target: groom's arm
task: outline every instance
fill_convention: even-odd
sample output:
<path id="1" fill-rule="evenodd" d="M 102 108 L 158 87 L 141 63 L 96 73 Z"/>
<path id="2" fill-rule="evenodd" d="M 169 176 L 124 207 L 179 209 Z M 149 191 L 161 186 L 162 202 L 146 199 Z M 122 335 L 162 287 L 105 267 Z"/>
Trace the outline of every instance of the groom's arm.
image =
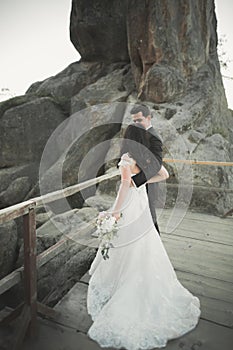
<path id="1" fill-rule="evenodd" d="M 147 181 L 147 183 L 154 183 L 159 182 L 165 180 L 169 178 L 169 174 L 165 167 L 164 168 L 163 164 L 159 172 Z"/>
<path id="2" fill-rule="evenodd" d="M 141 171 L 141 172 L 133 176 L 132 175 L 132 179 L 137 187 L 138 187 L 147 182 L 147 179 L 143 171 Z"/>
<path id="3" fill-rule="evenodd" d="M 132 179 L 137 187 L 138 187 L 144 184 L 150 179 L 156 175 L 160 170 L 162 166 L 162 163 L 161 163 L 155 159 L 153 162 L 153 164 L 150 164 L 143 172 L 141 169 L 140 173 L 136 174 L 137 175 L 132 176 Z"/>

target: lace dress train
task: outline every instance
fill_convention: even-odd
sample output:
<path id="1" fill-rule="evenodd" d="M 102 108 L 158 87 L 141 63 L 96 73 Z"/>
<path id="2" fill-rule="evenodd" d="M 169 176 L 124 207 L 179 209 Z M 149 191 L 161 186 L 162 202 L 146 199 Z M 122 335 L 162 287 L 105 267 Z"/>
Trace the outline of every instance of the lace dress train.
<path id="1" fill-rule="evenodd" d="M 93 323 L 88 332 L 89 337 L 98 342 L 101 347 L 124 348 L 130 350 L 149 349 L 165 347 L 168 340 L 179 337 L 195 328 L 200 316 L 200 303 L 198 298 L 194 296 L 179 282 L 159 235 L 154 227 L 150 213 L 145 185 L 139 188 L 131 187 L 124 204 L 123 215 L 119 222 L 118 236 L 113 241 L 114 248 L 110 248 L 109 259 L 104 260 L 99 249 L 89 271 L 91 276 L 88 289 L 87 302 L 88 313 L 92 316 Z"/>

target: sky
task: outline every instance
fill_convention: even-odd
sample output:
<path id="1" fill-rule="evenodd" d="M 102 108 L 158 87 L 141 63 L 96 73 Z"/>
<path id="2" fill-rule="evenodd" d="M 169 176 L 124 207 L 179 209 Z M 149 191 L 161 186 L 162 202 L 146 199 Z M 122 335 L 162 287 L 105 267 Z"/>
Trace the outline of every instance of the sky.
<path id="1" fill-rule="evenodd" d="M 0 101 L 12 96 L 24 94 L 31 84 L 37 81 L 41 81 L 56 74 L 65 68 L 71 63 L 79 60 L 80 56 L 70 41 L 69 36 L 69 27 L 71 4 L 72 0 L 0 0 L 0 41 L 1 45 L 0 64 Z M 233 77 L 233 46 L 231 42 L 231 37 L 233 26 L 232 14 L 233 12 L 233 0 L 215 0 L 218 23 L 217 29 L 219 37 L 224 37 L 225 42 L 223 48 L 226 53 L 225 57 L 229 60 L 227 70 L 222 70 L 222 74 L 226 76 Z M 229 108 L 233 109 L 233 79 L 223 78 Z"/>
<path id="2" fill-rule="evenodd" d="M 0 45 L 1 49 L 0 60 L 0 89 L 7 88 L 15 95 L 24 94 L 29 87 L 33 82 L 40 81 L 58 73 L 71 63 L 80 60 L 80 55 L 69 40 L 69 28 L 71 5 L 72 0 L 0 0 Z"/>
<path id="3" fill-rule="evenodd" d="M 229 60 L 227 69 L 221 69 L 222 76 L 232 77 L 232 79 L 223 78 L 223 82 L 228 103 L 228 107 L 233 110 L 233 51 L 232 38 L 233 22 L 232 18 L 233 10 L 233 0 L 215 0 L 216 11 L 217 21 L 217 32 L 219 38 L 224 38 L 225 42 L 223 46 L 223 49 L 226 53 L 225 57 Z"/>

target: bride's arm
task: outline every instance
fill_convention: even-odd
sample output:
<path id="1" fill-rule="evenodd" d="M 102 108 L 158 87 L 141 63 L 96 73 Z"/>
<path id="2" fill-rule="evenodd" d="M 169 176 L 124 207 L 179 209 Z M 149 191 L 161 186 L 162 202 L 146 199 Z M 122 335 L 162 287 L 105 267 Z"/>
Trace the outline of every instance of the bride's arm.
<path id="1" fill-rule="evenodd" d="M 147 183 L 153 183 L 162 181 L 167 179 L 168 177 L 169 179 L 169 174 L 165 168 L 166 167 L 162 166 L 158 173 L 147 181 Z"/>
<path id="2" fill-rule="evenodd" d="M 120 217 L 120 213 L 122 209 L 122 206 L 129 189 L 131 181 L 131 173 L 130 166 L 128 165 L 124 166 L 120 166 L 121 177 L 121 181 L 119 189 L 117 195 L 114 205 L 112 209 L 113 210 L 112 214 L 116 219 L 117 221 Z"/>

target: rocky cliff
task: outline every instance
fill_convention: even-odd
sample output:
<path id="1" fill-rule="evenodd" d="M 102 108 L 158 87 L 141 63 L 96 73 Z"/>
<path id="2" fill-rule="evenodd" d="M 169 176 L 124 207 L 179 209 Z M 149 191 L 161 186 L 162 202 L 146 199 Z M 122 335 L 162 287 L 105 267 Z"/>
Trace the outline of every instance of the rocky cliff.
<path id="1" fill-rule="evenodd" d="M 62 167 L 63 187 L 102 173 L 104 169 L 103 164 L 108 162 L 108 168 L 114 165 L 119 152 L 118 140 L 122 134 L 122 128 L 130 121 L 129 106 L 142 101 L 149 106 L 154 116 L 153 124 L 162 138 L 164 145 L 164 157 L 169 158 L 206 160 L 211 161 L 232 161 L 233 121 L 232 112 L 228 108 L 221 77 L 217 49 L 217 23 L 213 0 L 187 0 L 183 1 L 159 0 L 73 0 L 70 23 L 70 34 L 72 42 L 81 55 L 81 61 L 73 63 L 58 74 L 43 81 L 32 84 L 25 95 L 11 99 L 0 104 L 0 203 L 2 208 L 40 194 L 39 177 L 39 169 L 47 141 L 53 137 L 52 150 L 47 157 L 41 180 L 45 185 L 44 190 L 51 191 L 57 189 L 55 178 Z M 181 206 L 186 202 L 191 209 L 217 214 L 222 214 L 233 207 L 233 167 L 209 166 L 203 165 L 185 166 L 173 164 L 166 164 L 171 176 L 165 190 L 163 185 L 160 189 L 163 205 L 174 206 L 178 199 Z M 9 262 L 8 272 L 16 260 L 21 242 L 21 228 L 18 224 L 18 244 L 16 229 L 14 225 L 14 239 L 8 241 L 7 249 L 16 251 L 14 259 Z M 70 208 L 81 207 L 83 202 L 82 196 L 76 195 L 69 199 Z M 115 184 L 111 182 L 99 187 L 99 191 L 115 191 Z M 100 161 L 94 151 L 103 144 Z M 87 159 L 85 167 L 78 171 L 84 158 Z M 95 189 L 85 194 L 85 198 L 94 194 Z M 83 122 L 87 123 L 83 128 L 84 132 L 78 133 Z M 79 124 L 75 124 L 74 116 L 78 116 Z M 95 164 L 94 172 L 88 170 Z M 8 226 L 1 229 L 9 230 Z"/>

